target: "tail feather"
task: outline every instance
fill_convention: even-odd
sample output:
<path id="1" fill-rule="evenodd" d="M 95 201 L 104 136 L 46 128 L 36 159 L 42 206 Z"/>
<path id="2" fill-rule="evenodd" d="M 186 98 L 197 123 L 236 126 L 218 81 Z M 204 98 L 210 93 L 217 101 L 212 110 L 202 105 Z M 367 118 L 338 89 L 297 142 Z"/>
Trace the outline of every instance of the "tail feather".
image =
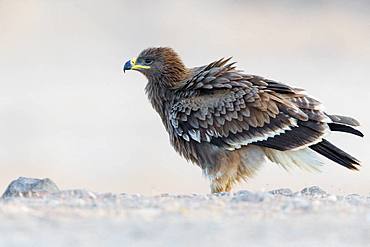
<path id="1" fill-rule="evenodd" d="M 337 115 L 327 115 L 333 122 L 339 124 L 343 124 L 352 126 L 356 127 L 360 126 L 360 124 L 356 119 L 349 117 Z"/>
<path id="2" fill-rule="evenodd" d="M 349 133 L 362 137 L 365 135 L 360 131 L 350 126 L 336 123 L 328 123 L 329 127 L 331 131 L 336 131 Z"/>
<path id="3" fill-rule="evenodd" d="M 333 161 L 349 169 L 354 170 L 358 170 L 358 166 L 360 166 L 360 161 L 335 146 L 326 140 L 324 138 L 321 142 L 314 145 L 311 145 L 310 148 L 315 151 Z"/>

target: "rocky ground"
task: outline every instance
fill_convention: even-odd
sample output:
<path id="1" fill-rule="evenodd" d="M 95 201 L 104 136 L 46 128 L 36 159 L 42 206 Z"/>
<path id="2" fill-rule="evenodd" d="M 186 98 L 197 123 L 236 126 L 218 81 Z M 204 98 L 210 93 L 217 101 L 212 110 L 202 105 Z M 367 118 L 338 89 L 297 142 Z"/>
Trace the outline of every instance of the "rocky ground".
<path id="1" fill-rule="evenodd" d="M 134 194 L 95 193 L 84 190 L 75 190 L 61 191 L 51 180 L 43 180 L 20 178 L 9 186 L 0 201 L 0 246 L 90 246 L 265 246 L 370 246 L 370 195 L 351 195 L 343 196 L 331 195 L 317 187 L 311 187 L 295 193 L 288 189 L 281 189 L 268 192 L 257 192 L 243 191 L 210 195 L 197 194 L 185 195 L 174 195 L 166 194 L 150 197 Z"/>

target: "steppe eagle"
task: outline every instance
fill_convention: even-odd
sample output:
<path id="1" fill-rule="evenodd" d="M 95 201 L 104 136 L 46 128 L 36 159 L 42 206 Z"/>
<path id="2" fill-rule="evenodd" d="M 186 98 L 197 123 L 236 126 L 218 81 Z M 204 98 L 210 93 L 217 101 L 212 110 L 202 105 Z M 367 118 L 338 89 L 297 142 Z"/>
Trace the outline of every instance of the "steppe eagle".
<path id="1" fill-rule="evenodd" d="M 297 166 L 304 169 L 317 170 L 322 163 L 319 154 L 349 169 L 357 170 L 360 165 L 358 160 L 335 146 L 325 139 L 325 135 L 332 131 L 346 132 L 363 137 L 361 132 L 353 127 L 360 126 L 354 118 L 329 114 L 323 111 L 321 103 L 306 94 L 304 90 L 295 88 L 282 83 L 254 75 L 246 74 L 236 68 L 235 63 L 223 58 L 219 60 L 200 67 L 188 68 L 184 65 L 178 54 L 172 48 L 160 47 L 144 49 L 137 57 L 125 63 L 124 70 L 136 70 L 147 76 L 146 92 L 153 107 L 158 112 L 169 135 L 171 144 L 183 157 L 199 166 L 210 180 L 212 193 L 230 191 L 235 183 L 253 176 L 265 161 L 269 160 L 280 165 L 286 169 Z"/>

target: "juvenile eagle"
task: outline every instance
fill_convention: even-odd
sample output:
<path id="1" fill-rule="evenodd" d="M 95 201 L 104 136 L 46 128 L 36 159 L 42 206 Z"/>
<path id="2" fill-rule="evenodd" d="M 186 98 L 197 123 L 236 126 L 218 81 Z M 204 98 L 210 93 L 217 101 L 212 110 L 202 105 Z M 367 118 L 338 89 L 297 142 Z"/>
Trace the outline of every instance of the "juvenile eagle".
<path id="1" fill-rule="evenodd" d="M 256 76 L 243 73 L 236 68 L 235 64 L 224 58 L 204 66 L 189 68 L 185 66 L 176 52 L 170 48 L 160 47 L 158 48 L 149 48 L 141 52 L 138 57 L 125 63 L 124 70 L 136 70 L 147 76 L 148 82 L 145 89 L 151 103 L 160 116 L 176 151 L 188 160 L 198 165 L 209 179 L 212 193 L 230 191 L 235 183 L 253 176 L 267 159 L 287 169 L 294 166 L 309 170 L 317 170 L 322 163 L 318 153 L 349 169 L 357 170 L 360 165 L 359 161 L 324 139 L 325 135 L 332 131 L 346 132 L 363 137 L 362 133 L 351 126 L 360 126 L 354 118 L 328 114 L 323 111 L 320 102 L 307 95 L 304 90 L 291 87 L 282 83 Z"/>

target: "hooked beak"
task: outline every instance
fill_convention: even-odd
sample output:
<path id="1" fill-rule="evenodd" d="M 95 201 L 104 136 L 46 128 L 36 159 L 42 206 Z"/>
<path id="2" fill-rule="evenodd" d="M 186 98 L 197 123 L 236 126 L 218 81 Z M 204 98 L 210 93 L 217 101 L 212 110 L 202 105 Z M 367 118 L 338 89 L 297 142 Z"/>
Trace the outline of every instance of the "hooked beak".
<path id="1" fill-rule="evenodd" d="M 148 69 L 152 68 L 149 66 L 138 64 L 136 62 L 136 58 L 132 58 L 132 59 L 128 61 L 124 64 L 123 71 L 125 72 L 127 70 L 136 70 L 144 69 Z"/>
<path id="2" fill-rule="evenodd" d="M 124 74 L 126 70 L 131 70 L 133 65 L 132 62 L 133 59 L 132 59 L 128 61 L 124 64 L 123 70 Z"/>

